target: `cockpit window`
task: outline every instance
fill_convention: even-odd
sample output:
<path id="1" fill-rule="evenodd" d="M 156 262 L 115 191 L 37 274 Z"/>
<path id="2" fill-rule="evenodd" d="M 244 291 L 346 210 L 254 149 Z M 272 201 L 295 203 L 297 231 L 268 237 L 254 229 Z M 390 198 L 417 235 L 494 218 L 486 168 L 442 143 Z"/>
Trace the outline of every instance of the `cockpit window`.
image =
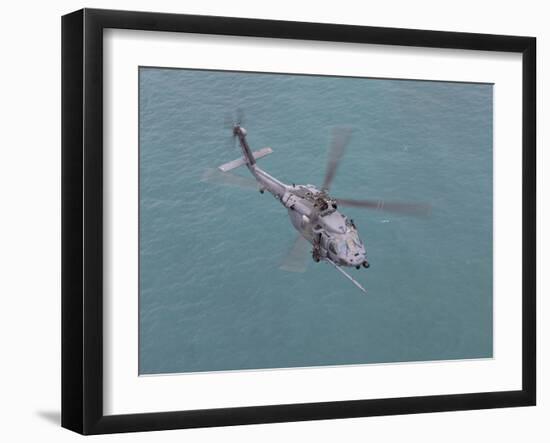
<path id="1" fill-rule="evenodd" d="M 349 247 L 344 239 L 334 239 L 329 245 L 329 250 L 335 254 L 340 255 L 347 255 L 349 248 Z"/>
<path id="2" fill-rule="evenodd" d="M 356 230 L 351 230 L 348 235 L 351 240 L 352 240 L 354 244 L 358 246 L 362 246 L 362 243 L 358 235 Z"/>
<path id="3" fill-rule="evenodd" d="M 345 257 L 355 255 L 362 252 L 364 247 L 356 231 L 352 230 L 347 232 L 345 236 L 339 236 L 331 240 L 328 245 L 328 249 L 331 253 L 340 257 Z"/>

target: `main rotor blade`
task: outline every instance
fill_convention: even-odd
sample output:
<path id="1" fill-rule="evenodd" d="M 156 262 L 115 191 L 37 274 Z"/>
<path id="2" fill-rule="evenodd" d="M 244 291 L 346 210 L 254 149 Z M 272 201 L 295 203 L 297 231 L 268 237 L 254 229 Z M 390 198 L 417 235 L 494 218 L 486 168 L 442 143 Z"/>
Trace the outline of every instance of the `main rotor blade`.
<path id="1" fill-rule="evenodd" d="M 299 235 L 296 238 L 292 247 L 283 261 L 279 268 L 282 270 L 290 272 L 304 272 L 307 266 L 308 258 L 311 259 L 311 255 L 309 249 L 311 245 L 303 236 Z"/>
<path id="2" fill-rule="evenodd" d="M 431 206 L 428 204 L 421 204 L 402 202 L 387 202 L 383 200 L 363 200 L 345 199 L 335 198 L 339 206 L 372 209 L 399 214 L 419 216 L 428 216 L 431 212 Z"/>
<path id="3" fill-rule="evenodd" d="M 326 171 L 322 187 L 323 189 L 328 191 L 334 178 L 336 171 L 347 146 L 351 138 L 352 129 L 348 127 L 338 127 L 333 129 L 332 140 L 330 145 Z"/>

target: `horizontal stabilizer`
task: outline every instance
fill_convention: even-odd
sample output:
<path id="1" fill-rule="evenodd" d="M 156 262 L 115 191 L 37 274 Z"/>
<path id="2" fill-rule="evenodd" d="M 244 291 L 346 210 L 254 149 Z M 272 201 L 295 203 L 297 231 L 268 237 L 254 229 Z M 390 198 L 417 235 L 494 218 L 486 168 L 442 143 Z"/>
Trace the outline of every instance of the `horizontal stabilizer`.
<path id="1" fill-rule="evenodd" d="M 246 164 L 245 159 L 241 157 L 241 158 L 231 161 L 220 166 L 218 168 L 220 171 L 225 172 L 229 171 L 245 164 Z M 274 151 L 269 147 L 265 147 L 261 149 L 252 153 L 255 159 L 257 160 L 268 155 Z"/>

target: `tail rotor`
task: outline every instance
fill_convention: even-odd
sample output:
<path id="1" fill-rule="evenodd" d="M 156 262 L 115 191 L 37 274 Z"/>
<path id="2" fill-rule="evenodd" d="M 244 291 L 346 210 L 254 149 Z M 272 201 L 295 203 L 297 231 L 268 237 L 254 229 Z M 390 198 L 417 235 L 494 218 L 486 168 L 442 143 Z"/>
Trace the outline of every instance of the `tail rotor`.
<path id="1" fill-rule="evenodd" d="M 228 143 L 230 147 L 234 149 L 237 147 L 236 138 L 235 128 L 244 125 L 244 113 L 241 108 L 237 108 L 234 113 L 227 112 L 224 117 L 224 128 L 230 130 L 231 130 L 231 137 Z"/>

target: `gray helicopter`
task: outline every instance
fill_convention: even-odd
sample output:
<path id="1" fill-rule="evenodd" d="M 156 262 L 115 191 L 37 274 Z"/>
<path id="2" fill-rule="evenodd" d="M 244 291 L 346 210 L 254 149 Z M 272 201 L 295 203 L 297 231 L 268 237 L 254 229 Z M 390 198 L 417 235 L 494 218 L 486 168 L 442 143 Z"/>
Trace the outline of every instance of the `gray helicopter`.
<path id="1" fill-rule="evenodd" d="M 326 171 L 323 183 L 320 189 L 310 184 L 304 185 L 286 184 L 273 177 L 257 165 L 257 160 L 273 152 L 272 148 L 266 147 L 256 151 L 252 151 L 247 141 L 247 131 L 240 123 L 232 124 L 232 135 L 238 139 L 242 153 L 242 157 L 219 166 L 218 170 L 226 176 L 220 180 L 210 173 L 206 180 L 248 187 L 244 177 L 225 174 L 236 168 L 245 165 L 256 181 L 255 187 L 263 194 L 267 190 L 287 209 L 290 220 L 299 235 L 290 255 L 281 268 L 290 271 L 301 271 L 300 261 L 305 241 L 312 246 L 311 255 L 314 262 L 324 261 L 332 265 L 358 288 L 366 293 L 365 288 L 343 269 L 344 267 L 369 268 L 365 246 L 359 235 L 354 221 L 343 214 L 337 209 L 341 206 L 375 209 L 414 215 L 425 215 L 430 208 L 425 205 L 402 203 L 388 203 L 381 200 L 359 200 L 332 198 L 328 193 L 340 161 L 351 136 L 351 128 L 335 128 Z"/>

